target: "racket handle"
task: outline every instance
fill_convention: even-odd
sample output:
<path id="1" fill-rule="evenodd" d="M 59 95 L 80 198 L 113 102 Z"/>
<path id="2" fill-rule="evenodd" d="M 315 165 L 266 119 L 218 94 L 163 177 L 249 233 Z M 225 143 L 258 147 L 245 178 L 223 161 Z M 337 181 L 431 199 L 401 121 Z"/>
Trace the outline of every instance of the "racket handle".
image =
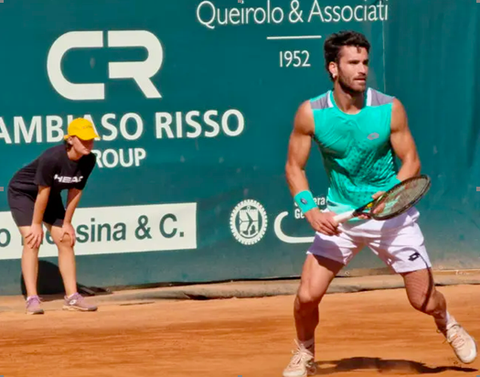
<path id="1" fill-rule="evenodd" d="M 332 218 L 338 223 L 342 223 L 354 217 L 354 210 L 351 210 L 337 215 Z"/>

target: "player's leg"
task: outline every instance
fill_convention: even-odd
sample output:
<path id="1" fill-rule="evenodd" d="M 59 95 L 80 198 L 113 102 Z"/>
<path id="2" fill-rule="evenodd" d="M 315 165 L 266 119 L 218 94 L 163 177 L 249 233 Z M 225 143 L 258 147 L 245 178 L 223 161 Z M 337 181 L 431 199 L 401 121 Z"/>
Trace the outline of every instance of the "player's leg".
<path id="1" fill-rule="evenodd" d="M 412 306 L 417 310 L 433 317 L 438 330 L 443 334 L 453 349 L 459 360 L 465 363 L 470 363 L 474 361 L 477 355 L 477 347 L 475 341 L 447 310 L 447 305 L 446 300 L 442 293 L 436 290 L 431 268 L 422 268 L 418 266 L 421 269 L 401 274 L 404 280 L 408 298 Z"/>
<path id="2" fill-rule="evenodd" d="M 300 284 L 294 301 L 294 315 L 296 331 L 296 348 L 289 364 L 283 372 L 283 377 L 301 377 L 314 374 L 316 370 L 315 360 L 315 330 L 319 323 L 319 305 L 331 282 L 338 273 L 358 251 L 361 247 L 348 233 L 347 229 L 342 229 L 340 236 L 327 236 L 317 233 L 308 254 L 303 267 Z"/>
<path id="3" fill-rule="evenodd" d="M 475 359 L 477 354 L 475 341 L 448 312 L 445 297 L 436 289 L 428 254 L 424 244 L 424 239 L 421 229 L 417 223 L 418 213 L 414 208 L 399 219 L 386 221 L 381 234 L 377 239 L 368 244 L 394 271 L 402 276 L 404 280 L 408 300 L 415 309 L 432 317 L 439 331 L 444 335 L 459 359 L 465 363 L 470 363 Z M 389 228 L 389 223 L 395 225 Z"/>
<path id="4" fill-rule="evenodd" d="M 26 314 L 45 314 L 41 306 L 41 301 L 38 295 L 37 289 L 38 273 L 38 260 L 39 248 L 33 248 L 28 245 L 26 237 L 30 232 L 30 226 L 20 226 L 19 228 L 22 238 L 23 245 L 21 265 L 23 278 L 26 290 Z"/>
<path id="5" fill-rule="evenodd" d="M 71 245 L 71 240 L 68 234 L 63 235 L 61 219 L 56 219 L 50 223 L 52 224 L 45 223 L 58 250 L 58 255 L 59 267 L 63 282 L 66 294 L 63 309 L 67 310 L 84 311 L 97 311 L 97 306 L 88 303 L 77 291 L 76 265 L 74 249 Z"/>
<path id="6" fill-rule="evenodd" d="M 8 194 L 8 202 L 12 216 L 21 234 L 23 246 L 21 262 L 21 268 L 26 290 L 26 314 L 43 314 L 44 312 L 41 306 L 41 302 L 37 290 L 38 268 L 38 258 L 39 248 L 31 248 L 25 238 L 30 232 L 30 227 L 32 222 L 34 209 L 34 199 L 26 195 L 22 195 L 13 191 L 9 187 Z"/>
<path id="7" fill-rule="evenodd" d="M 344 266 L 342 263 L 320 256 L 308 254 L 304 265 L 300 285 L 294 303 L 294 314 L 297 337 L 298 342 L 308 348 L 314 350 L 314 336 L 315 330 L 319 322 L 319 305 L 330 284 L 333 279 Z"/>
<path id="8" fill-rule="evenodd" d="M 413 271 L 400 273 L 404 280 L 404 282 L 408 299 L 413 308 L 419 311 L 432 316 L 433 317 L 437 327 L 446 336 L 447 320 L 448 320 L 447 305 L 444 295 L 436 289 L 432 272 L 430 267 L 426 268 L 418 265 L 419 269 Z"/>
<path id="9" fill-rule="evenodd" d="M 315 330 L 319 322 L 319 305 L 331 282 L 344 265 L 342 263 L 320 256 L 308 254 L 305 261 L 302 272 L 300 285 L 298 289 L 294 303 L 294 315 L 297 339 L 295 340 L 296 348 L 288 366 L 284 370 L 283 377 L 302 377 L 315 374 L 316 368 L 314 361 L 315 357 Z"/>
<path id="10" fill-rule="evenodd" d="M 62 240 L 62 225 L 60 224 L 52 226 L 51 224 L 45 223 L 45 225 L 50 233 L 53 240 L 58 250 L 58 262 L 59 268 L 62 278 L 64 284 L 65 292 L 67 296 L 73 295 L 77 291 L 76 272 L 76 266 L 74 250 L 70 245 L 71 240 L 68 234 L 64 235 Z"/>
<path id="11" fill-rule="evenodd" d="M 84 311 L 96 311 L 97 307 L 88 303 L 77 291 L 76 261 L 75 256 L 74 249 L 71 245 L 71 240 L 69 235 L 64 233 L 62 228 L 65 215 L 65 209 L 60 195 L 50 198 L 44 217 L 45 224 L 50 233 L 55 244 L 58 250 L 58 256 L 59 268 L 63 281 L 66 294 L 63 309 L 67 310 Z"/>

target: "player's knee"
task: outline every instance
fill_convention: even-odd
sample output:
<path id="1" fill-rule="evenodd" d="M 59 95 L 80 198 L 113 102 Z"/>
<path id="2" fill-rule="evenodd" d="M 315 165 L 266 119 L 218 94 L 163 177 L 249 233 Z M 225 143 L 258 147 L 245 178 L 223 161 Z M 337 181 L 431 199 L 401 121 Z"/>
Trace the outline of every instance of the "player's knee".
<path id="1" fill-rule="evenodd" d="M 70 246 L 71 244 L 71 239 L 70 235 L 66 234 L 64 234 L 63 237 L 56 237 L 54 240 L 55 244 L 59 247 Z"/>
<path id="2" fill-rule="evenodd" d="M 307 289 L 300 289 L 297 294 L 296 303 L 298 305 L 296 305 L 298 309 L 318 306 L 321 300 L 323 295 L 316 292 L 312 292 L 311 290 Z"/>
<path id="3" fill-rule="evenodd" d="M 24 242 L 23 251 L 24 254 L 37 254 L 37 256 L 39 252 L 39 248 L 33 248 L 28 245 L 28 241 L 25 239 L 22 241 Z"/>

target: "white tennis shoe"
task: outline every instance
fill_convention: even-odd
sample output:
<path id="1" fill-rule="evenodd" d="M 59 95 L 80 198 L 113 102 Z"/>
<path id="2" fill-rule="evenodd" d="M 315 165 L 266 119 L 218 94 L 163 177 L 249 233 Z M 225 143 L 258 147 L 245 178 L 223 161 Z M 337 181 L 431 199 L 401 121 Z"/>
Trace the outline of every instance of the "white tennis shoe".
<path id="1" fill-rule="evenodd" d="M 296 350 L 292 352 L 293 356 L 290 361 L 289 365 L 284 369 L 283 373 L 283 377 L 305 377 L 316 374 L 316 365 L 314 361 L 314 357 L 313 353 L 301 345 L 295 340 L 297 346 Z"/>
<path id="2" fill-rule="evenodd" d="M 446 330 L 446 339 L 453 349 L 458 359 L 463 363 L 467 364 L 472 363 L 475 359 L 477 355 L 477 346 L 474 338 L 470 336 L 464 328 L 450 315 L 450 319 L 447 325 Z"/>

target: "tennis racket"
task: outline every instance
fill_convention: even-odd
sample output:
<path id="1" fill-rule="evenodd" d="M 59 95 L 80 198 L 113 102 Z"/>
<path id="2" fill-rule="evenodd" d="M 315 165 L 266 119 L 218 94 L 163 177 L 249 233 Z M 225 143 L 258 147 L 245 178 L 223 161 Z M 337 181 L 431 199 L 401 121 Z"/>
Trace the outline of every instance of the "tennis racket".
<path id="1" fill-rule="evenodd" d="M 405 212 L 417 203 L 428 191 L 431 185 L 431 179 L 426 175 L 421 175 L 404 180 L 396 185 L 376 199 L 354 210 L 348 211 L 334 216 L 334 220 L 338 223 L 342 223 L 352 218 L 365 215 L 376 220 L 386 220 L 397 216 Z"/>

